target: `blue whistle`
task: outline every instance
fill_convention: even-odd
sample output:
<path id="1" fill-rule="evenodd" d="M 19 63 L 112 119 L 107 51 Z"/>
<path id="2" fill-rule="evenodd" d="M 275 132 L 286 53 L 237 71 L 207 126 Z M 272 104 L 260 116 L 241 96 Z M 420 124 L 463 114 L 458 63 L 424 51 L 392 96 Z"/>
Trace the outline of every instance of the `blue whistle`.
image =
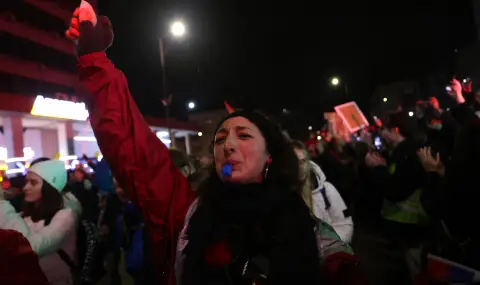
<path id="1" fill-rule="evenodd" d="M 230 177 L 232 174 L 232 164 L 224 164 L 222 167 L 222 176 L 225 177 Z"/>

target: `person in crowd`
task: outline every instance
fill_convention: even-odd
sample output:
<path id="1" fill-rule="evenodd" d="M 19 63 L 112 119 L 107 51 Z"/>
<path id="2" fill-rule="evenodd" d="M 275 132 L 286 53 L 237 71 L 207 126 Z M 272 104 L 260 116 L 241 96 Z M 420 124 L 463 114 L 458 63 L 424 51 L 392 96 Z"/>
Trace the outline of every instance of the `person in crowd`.
<path id="1" fill-rule="evenodd" d="M 315 217 L 324 221 L 331 225 L 343 241 L 350 243 L 353 233 L 353 221 L 345 203 L 335 187 L 331 183 L 327 182 L 326 177 L 322 170 L 319 166 L 309 159 L 308 152 L 302 142 L 298 141 L 292 141 L 292 146 L 299 160 L 301 172 L 301 178 L 304 184 L 304 188 L 303 193 L 305 201 L 312 211 Z"/>
<path id="2" fill-rule="evenodd" d="M 428 217 L 423 208 L 420 199 L 423 192 L 425 173 L 417 157 L 417 150 L 422 146 L 415 138 L 417 130 L 415 121 L 410 119 L 405 112 L 397 112 L 390 115 L 385 121 L 384 128 L 379 132 L 383 140 L 387 143 L 389 150 L 388 160 L 372 150 L 365 157 L 365 163 L 373 173 L 372 179 L 375 183 L 374 187 L 380 189 L 383 194 L 383 202 L 381 212 L 384 231 L 392 249 L 402 253 L 407 258 L 399 259 L 395 266 L 399 268 L 406 267 L 412 278 L 421 271 L 421 261 L 420 251 L 423 241 L 428 237 L 429 229 Z"/>
<path id="3" fill-rule="evenodd" d="M 177 149 L 169 149 L 172 162 L 178 167 L 180 171 L 184 176 L 188 178 L 190 175 L 194 174 L 196 170 L 190 159 L 187 154 Z"/>
<path id="4" fill-rule="evenodd" d="M 61 285 L 72 284 L 73 277 L 69 265 L 63 260 L 62 255 L 74 260 L 76 237 L 76 225 L 78 212 L 68 206 L 75 204 L 69 200 L 76 199 L 71 196 L 65 197 L 61 195 L 67 183 L 67 175 L 64 162 L 51 160 L 34 163 L 27 172 L 26 183 L 23 189 L 24 195 L 24 201 L 21 214 L 17 213 L 10 203 L 6 201 L 0 201 L 0 228 L 16 230 L 25 236 L 33 249 L 38 255 L 40 259 L 40 265 L 50 284 Z"/>
<path id="5" fill-rule="evenodd" d="M 356 257 L 345 250 L 346 246 L 339 238 L 325 235 L 325 228 L 331 235 L 335 232 L 317 224 L 312 218 L 309 210 L 300 195 L 301 189 L 298 160 L 278 127 L 257 112 L 237 111 L 224 118 L 217 127 L 212 145 L 214 161 L 207 180 L 200 185 L 196 193 L 190 188 L 186 179 L 171 160 L 169 151 L 151 131 L 131 97 L 125 77 L 106 57 L 104 50 L 112 44 L 113 34 L 109 21 L 103 17 L 97 18 L 91 6 L 83 0 L 80 7 L 74 14 L 67 36 L 77 41 L 79 59 L 78 68 L 80 78 L 92 95 L 90 105 L 90 121 L 102 153 L 119 181 L 129 192 L 129 196 L 139 205 L 150 239 L 151 250 L 159 284 L 232 284 L 249 283 L 290 284 L 299 282 L 303 284 L 321 284 L 323 279 L 338 284 L 352 284 L 360 282 Z"/>
<path id="6" fill-rule="evenodd" d="M 35 284 L 38 285 L 48 285 L 49 283 L 41 267 L 40 267 L 37 254 L 33 251 L 27 239 L 20 233 L 14 230 L 10 230 L 0 229 L 0 272 L 2 284 L 27 285 Z"/>
<path id="7" fill-rule="evenodd" d="M 480 141 L 480 119 L 477 119 L 461 127 L 456 137 L 454 150 L 451 162 L 445 165 L 441 157 L 430 148 L 424 148 L 418 151 L 418 156 L 427 174 L 427 183 L 421 200 L 425 209 L 434 220 L 442 223 L 443 236 L 448 236 L 451 241 L 459 241 L 464 249 L 460 251 L 456 246 L 456 252 L 448 252 L 446 258 L 452 258 L 457 262 L 480 270 L 480 234 L 468 218 L 477 205 L 480 196 L 478 192 L 478 169 L 477 165 L 480 160 L 480 152 L 478 148 Z"/>

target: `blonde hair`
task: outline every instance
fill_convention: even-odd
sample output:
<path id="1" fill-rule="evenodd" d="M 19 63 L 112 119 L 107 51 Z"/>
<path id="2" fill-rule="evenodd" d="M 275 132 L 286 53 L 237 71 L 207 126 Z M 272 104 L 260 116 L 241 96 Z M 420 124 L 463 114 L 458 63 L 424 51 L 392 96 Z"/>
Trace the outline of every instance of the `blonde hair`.
<path id="1" fill-rule="evenodd" d="M 306 174 L 303 183 L 301 195 L 304 201 L 308 207 L 311 213 L 313 213 L 313 201 L 312 190 L 311 175 L 311 171 L 308 171 L 308 174 Z"/>
<path id="2" fill-rule="evenodd" d="M 295 150 L 295 149 L 299 150 L 303 152 L 306 160 L 307 160 L 308 165 L 305 170 L 305 173 L 302 173 L 302 179 L 303 177 L 301 195 L 304 201 L 308 207 L 312 215 L 313 215 L 313 209 L 312 184 L 311 179 L 312 173 L 309 161 L 310 161 L 310 157 L 308 152 L 305 146 L 302 142 L 293 140 L 291 143 L 292 148 Z"/>

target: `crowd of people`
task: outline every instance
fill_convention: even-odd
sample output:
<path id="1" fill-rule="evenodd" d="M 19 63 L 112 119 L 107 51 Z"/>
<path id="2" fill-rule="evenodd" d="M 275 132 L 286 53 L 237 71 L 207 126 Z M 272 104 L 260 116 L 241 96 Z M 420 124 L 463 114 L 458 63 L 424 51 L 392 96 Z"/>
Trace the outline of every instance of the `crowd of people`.
<path id="1" fill-rule="evenodd" d="M 417 104 L 414 118 L 401 110 L 389 114 L 351 140 L 329 136 L 317 141 L 304 143 L 289 139 L 278 125 L 262 114 L 246 110 L 230 110 L 228 115 L 218 123 L 211 145 L 211 158 L 204 163 L 193 160 L 181 151 L 167 148 L 148 127 L 130 94 L 126 78 L 107 58 L 105 51 L 113 42 L 113 28 L 105 17 L 97 16 L 89 4 L 83 0 L 80 9 L 75 10 L 67 35 L 77 46 L 79 78 L 91 94 L 88 102 L 91 124 L 104 159 L 97 164 L 89 163 L 94 171 L 92 175 L 80 167 L 66 172 L 64 162 L 45 158 L 33 160 L 25 177 L 11 178 L 11 190 L 0 191 L 0 241 L 2 284 L 15 284 L 94 285 L 107 275 L 110 284 L 123 284 L 118 270 L 121 263 L 137 285 L 164 284 L 301 284 L 388 285 L 474 283 L 480 275 L 480 244 L 473 217 L 477 201 L 476 180 L 476 163 L 480 158 L 477 146 L 480 141 L 480 89 L 473 85 L 463 86 L 456 80 L 452 81 L 453 96 L 458 104 L 448 111 L 441 109 L 435 98 Z M 461 263 L 460 269 L 470 274 L 448 274 L 437 270 Z M 439 260 L 444 261 L 442 266 L 432 266 Z"/>

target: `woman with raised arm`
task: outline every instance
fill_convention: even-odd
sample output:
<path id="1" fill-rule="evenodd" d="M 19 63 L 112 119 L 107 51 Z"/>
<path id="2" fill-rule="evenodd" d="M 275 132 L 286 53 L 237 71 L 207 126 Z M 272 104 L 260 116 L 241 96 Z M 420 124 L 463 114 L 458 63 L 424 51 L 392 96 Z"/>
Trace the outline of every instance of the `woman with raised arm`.
<path id="1" fill-rule="evenodd" d="M 104 17 L 97 17 L 88 3 L 82 1 L 80 9 L 75 11 L 71 25 L 66 35 L 77 42 L 80 80 L 86 85 L 92 96 L 89 103 L 90 120 L 101 150 L 119 181 L 128 191 L 131 199 L 138 204 L 143 216 L 150 239 L 153 264 L 158 273 L 158 284 L 317 284 L 330 279 L 337 284 L 363 284 L 357 274 L 357 261 L 331 228 L 313 218 L 300 195 L 299 167 L 298 160 L 278 127 L 258 113 L 245 111 L 233 112 L 219 123 L 212 144 L 214 160 L 209 176 L 197 189 L 197 200 L 186 179 L 171 160 L 168 150 L 148 127 L 131 96 L 124 75 L 108 60 L 104 51 L 112 42 L 113 34 L 110 22 Z"/>

